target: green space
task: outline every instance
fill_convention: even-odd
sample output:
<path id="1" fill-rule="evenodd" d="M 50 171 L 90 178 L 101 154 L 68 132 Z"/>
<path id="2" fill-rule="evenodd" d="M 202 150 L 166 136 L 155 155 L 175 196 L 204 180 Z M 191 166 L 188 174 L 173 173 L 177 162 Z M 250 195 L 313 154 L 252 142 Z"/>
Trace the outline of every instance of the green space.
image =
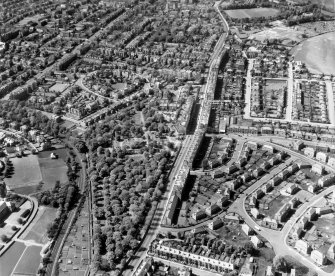
<path id="1" fill-rule="evenodd" d="M 245 244 L 250 242 L 250 240 L 246 234 L 242 231 L 241 226 L 237 223 L 235 223 L 229 222 L 215 232 L 219 234 L 220 238 L 225 241 L 228 245 L 238 246 L 242 246 Z"/>
<path id="2" fill-rule="evenodd" d="M 307 68 L 310 69 L 311 73 L 315 73 L 319 74 L 322 73 L 332 75 L 335 71 L 335 51 L 333 50 L 335 47 L 335 33 L 333 32 L 328 33 L 313 37 L 304 41 L 292 49 L 291 54 L 294 56 L 295 60 L 305 63 Z"/>
<path id="3" fill-rule="evenodd" d="M 31 155 L 20 158 L 15 157 L 11 159 L 13 166 L 14 170 L 12 175 L 5 179 L 6 184 L 12 189 L 24 187 L 33 185 L 37 185 L 42 180 L 42 176 L 41 171 L 39 167 L 38 157 L 35 155 Z"/>
<path id="4" fill-rule="evenodd" d="M 12 270 L 14 269 L 16 264 L 19 260 L 26 247 L 23 243 L 19 242 L 14 242 L 14 244 L 1 256 L 0 260 L 1 276 L 3 275 L 4 276 L 11 275 Z"/>
<path id="5" fill-rule="evenodd" d="M 25 237 L 24 240 L 32 240 L 38 243 L 40 243 L 44 244 L 48 241 L 47 232 L 47 228 L 49 224 L 53 222 L 56 215 L 56 209 L 43 206 L 39 207 L 42 214 L 38 219 L 33 226 L 29 231 Z"/>
<path id="6" fill-rule="evenodd" d="M 39 155 L 30 155 L 20 158 L 12 158 L 11 160 L 13 164 L 13 174 L 6 178 L 5 182 L 15 192 L 27 195 L 37 192 L 39 190 L 48 190 L 53 188 L 57 180 L 62 184 L 68 182 L 67 171 L 67 166 L 65 162 L 67 158 L 67 150 L 63 148 L 50 151 L 44 151 L 37 154 Z M 53 151 L 58 155 L 58 159 L 51 159 L 50 155 Z"/>
<path id="7" fill-rule="evenodd" d="M 317 230 L 324 236 L 329 240 L 335 241 L 335 231 L 334 233 L 335 225 L 335 215 L 333 214 L 327 214 L 329 215 L 320 216 L 316 222 L 314 222 L 315 225 Z"/>
<path id="8" fill-rule="evenodd" d="M 21 257 L 19 262 L 16 267 L 14 273 L 20 275 L 36 275 L 37 273 L 41 258 L 40 252 L 41 252 L 42 247 L 33 245 L 34 246 L 28 246 Z"/>
<path id="9" fill-rule="evenodd" d="M 269 17 L 277 15 L 279 12 L 279 10 L 271 8 L 253 8 L 251 9 L 245 9 L 227 10 L 225 11 L 230 17 L 239 19 L 244 18 L 266 17 Z"/>
<path id="10" fill-rule="evenodd" d="M 262 213 L 266 216 L 270 216 L 268 217 L 274 218 L 275 215 L 283 205 L 289 201 L 290 197 L 282 196 L 284 195 L 280 195 L 274 199 L 270 202 L 268 203 L 269 209 L 267 210 L 262 210 Z"/>

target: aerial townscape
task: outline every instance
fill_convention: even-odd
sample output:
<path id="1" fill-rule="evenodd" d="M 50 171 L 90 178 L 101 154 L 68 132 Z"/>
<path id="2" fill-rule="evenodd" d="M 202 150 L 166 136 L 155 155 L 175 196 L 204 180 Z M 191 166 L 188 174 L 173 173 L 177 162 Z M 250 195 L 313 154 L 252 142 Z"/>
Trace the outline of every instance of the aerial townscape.
<path id="1" fill-rule="evenodd" d="M 0 0 L 0 276 L 258 276 L 335 276 L 335 0 Z"/>

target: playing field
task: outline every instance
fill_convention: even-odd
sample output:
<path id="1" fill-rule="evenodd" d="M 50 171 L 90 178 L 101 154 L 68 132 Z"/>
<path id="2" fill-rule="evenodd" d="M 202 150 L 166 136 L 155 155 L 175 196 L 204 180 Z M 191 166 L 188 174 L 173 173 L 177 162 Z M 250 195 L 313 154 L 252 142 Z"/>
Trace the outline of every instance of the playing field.
<path id="1" fill-rule="evenodd" d="M 32 228 L 28 228 L 23 235 L 22 234 L 21 238 L 28 241 L 32 241 L 43 244 L 46 244 L 48 240 L 47 233 L 47 228 L 48 224 L 54 221 L 56 213 L 56 209 L 43 206 L 40 206 L 39 209 L 40 214 L 38 213 L 37 221 L 32 225 Z"/>
<path id="2" fill-rule="evenodd" d="M 254 8 L 250 9 L 244 9 L 228 10 L 224 11 L 232 18 L 236 18 L 238 19 L 245 18 L 264 17 L 268 17 L 277 15 L 279 12 L 279 10 L 271 8 Z"/>
<path id="3" fill-rule="evenodd" d="M 328 74 L 334 74 L 335 70 L 335 32 L 331 32 L 308 39 L 303 42 L 294 48 L 293 48 L 291 53 L 294 55 L 295 59 L 304 62 L 311 72 L 319 74 L 321 73 Z"/>
<path id="4" fill-rule="evenodd" d="M 42 248 L 41 246 L 31 245 L 33 246 L 28 246 L 25 250 L 16 266 L 14 271 L 15 275 L 36 275 L 37 273 L 41 258 L 41 257 L 40 253 Z"/>
<path id="5" fill-rule="evenodd" d="M 26 247 L 23 243 L 19 242 L 15 242 L 0 258 L 0 260 L 1 276 L 4 275 L 4 276 L 11 275 L 12 270 L 14 269 Z"/>
<path id="6" fill-rule="evenodd" d="M 36 155 L 31 155 L 20 158 L 12 158 L 11 160 L 13 164 L 14 169 L 14 173 L 10 177 L 5 179 L 6 184 L 12 189 L 28 186 L 35 185 L 39 183 L 42 179 L 42 177 L 39 165 L 38 158 Z"/>
<path id="7" fill-rule="evenodd" d="M 292 41 L 296 43 L 300 42 L 302 40 L 301 35 L 302 37 L 303 32 L 290 27 L 282 26 L 278 26 L 276 27 L 270 28 L 251 35 L 250 34 L 249 39 L 255 39 L 261 41 L 263 41 L 269 39 L 277 39 L 283 41 L 283 42 L 288 41 Z"/>
<path id="8" fill-rule="evenodd" d="M 66 158 L 66 152 L 63 148 L 58 150 L 52 151 L 45 151 L 38 154 L 38 159 L 40 166 L 43 180 L 44 184 L 46 187 L 44 189 L 54 188 L 53 187 L 56 181 L 60 181 L 61 184 L 67 182 L 68 180 L 66 172 L 67 172 L 67 166 L 65 162 L 64 161 Z M 51 159 L 50 156 L 51 152 L 55 152 L 59 157 L 58 159 Z"/>
<path id="9" fill-rule="evenodd" d="M 58 149 L 53 151 L 47 151 L 41 152 L 37 155 L 30 155 L 20 158 L 12 158 L 11 161 L 13 162 L 14 172 L 11 176 L 5 179 L 6 184 L 13 190 L 18 193 L 25 194 L 29 194 L 37 192 L 38 185 L 42 181 L 43 183 L 39 190 L 48 190 L 53 188 L 56 182 L 65 183 L 68 181 L 67 172 L 67 166 L 65 162 L 66 158 L 67 158 L 66 149 Z M 55 152 L 59 157 L 58 159 L 51 159 L 50 156 L 51 152 Z"/>

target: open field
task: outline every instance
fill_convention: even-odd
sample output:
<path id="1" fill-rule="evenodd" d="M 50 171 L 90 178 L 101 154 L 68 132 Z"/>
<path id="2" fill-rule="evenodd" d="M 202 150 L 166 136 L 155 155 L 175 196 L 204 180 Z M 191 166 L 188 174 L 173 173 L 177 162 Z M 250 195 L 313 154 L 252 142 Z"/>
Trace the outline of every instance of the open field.
<path id="1" fill-rule="evenodd" d="M 219 234 L 221 239 L 223 239 L 227 244 L 235 246 L 242 246 L 250 241 L 250 240 L 247 235 L 243 232 L 240 225 L 236 223 L 230 223 L 232 222 L 226 223 L 225 221 L 225 225 L 219 229 L 215 231 L 215 232 Z"/>
<path id="2" fill-rule="evenodd" d="M 5 180 L 8 186 L 17 193 L 26 194 L 26 195 L 37 192 L 38 185 L 42 180 L 43 184 L 40 190 L 48 190 L 53 188 L 56 181 L 60 181 L 60 183 L 66 183 L 68 180 L 66 172 L 67 172 L 67 166 L 65 162 L 67 156 L 66 149 L 61 148 L 51 151 L 47 151 L 41 152 L 37 155 L 31 155 L 20 158 L 13 158 L 11 159 L 13 163 L 14 171 L 13 175 Z M 50 156 L 51 152 L 55 152 L 59 157 L 58 159 L 51 159 Z"/>
<path id="3" fill-rule="evenodd" d="M 327 10 L 335 12 L 335 4 L 334 0 L 313 0 L 309 1 L 305 0 L 295 0 L 294 2 L 298 3 L 299 4 L 303 4 L 309 2 L 313 3 L 311 4 L 316 4 L 321 6 L 323 8 L 327 9 Z"/>
<path id="4" fill-rule="evenodd" d="M 291 42 L 296 43 L 301 41 L 302 40 L 302 36 L 304 32 L 300 30 L 297 30 L 291 27 L 282 26 L 279 26 L 267 29 L 266 29 L 257 33 L 253 34 L 249 36 L 249 39 L 255 39 L 261 41 L 263 41 L 269 39 L 276 39 L 282 41 L 284 44 L 287 40 L 287 43 Z"/>
<path id="5" fill-rule="evenodd" d="M 15 242 L 2 256 L 1 254 L 0 261 L 1 275 L 5 276 L 10 275 L 16 264 L 19 260 L 26 247 L 23 243 L 19 242 Z"/>
<path id="6" fill-rule="evenodd" d="M 315 73 L 334 74 L 335 70 L 335 50 L 334 52 L 335 44 L 335 32 L 330 32 L 332 33 L 328 33 L 308 39 L 303 42 L 292 49 L 291 54 L 293 54 L 296 60 L 304 62 L 311 72 Z"/>
<path id="7" fill-rule="evenodd" d="M 21 257 L 14 271 L 15 275 L 36 275 L 37 273 L 41 257 L 40 253 L 42 248 L 41 246 L 32 245 L 27 247 Z"/>
<path id="8" fill-rule="evenodd" d="M 225 11 L 230 17 L 235 18 L 239 18 L 237 19 L 244 18 L 263 17 L 268 17 L 277 15 L 279 12 L 279 10 L 271 8 L 254 8 L 250 9 L 243 9 L 229 10 L 225 10 Z"/>
<path id="9" fill-rule="evenodd" d="M 30 230 L 24 232 L 27 232 L 24 238 L 22 237 L 24 240 L 31 241 L 31 240 L 38 243 L 44 244 L 48 241 L 47 232 L 47 227 L 49 223 L 53 222 L 54 219 L 56 214 L 56 209 L 43 206 L 42 206 L 40 207 L 39 208 L 42 213 L 38 219 Z"/>
<path id="10" fill-rule="evenodd" d="M 65 162 L 68 156 L 67 154 L 67 150 L 64 148 L 59 148 L 61 149 L 50 150 L 39 152 L 38 155 L 39 159 L 50 158 L 50 154 L 53 152 L 57 154 L 59 158 L 60 159 L 61 159 Z"/>
<path id="11" fill-rule="evenodd" d="M 42 177 L 41 172 L 39 167 L 38 158 L 36 155 L 30 155 L 20 158 L 12 158 L 11 160 L 13 164 L 14 169 L 14 173 L 10 178 L 6 178 L 5 182 L 10 187 L 8 188 L 13 189 L 27 186 L 36 185 L 41 181 L 42 181 Z"/>

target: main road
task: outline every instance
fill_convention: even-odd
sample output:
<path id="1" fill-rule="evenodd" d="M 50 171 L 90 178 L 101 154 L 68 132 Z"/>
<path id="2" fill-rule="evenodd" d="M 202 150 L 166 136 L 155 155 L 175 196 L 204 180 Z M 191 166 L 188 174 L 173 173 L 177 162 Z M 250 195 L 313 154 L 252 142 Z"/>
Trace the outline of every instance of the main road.
<path id="1" fill-rule="evenodd" d="M 152 223 L 149 230 L 147 234 L 142 241 L 140 250 L 138 250 L 129 265 L 130 269 L 124 271 L 124 276 L 129 276 L 135 273 L 138 267 L 147 255 L 148 250 L 149 246 L 156 236 L 159 230 L 163 220 L 167 208 L 168 202 L 171 196 L 175 182 L 175 177 L 182 167 L 189 152 L 191 146 L 194 141 L 194 135 L 188 135 L 185 139 L 174 166 L 170 174 L 169 180 L 169 184 L 165 193 L 157 208 L 153 219 L 154 223 Z M 213 75 L 213 71 L 219 69 L 214 65 L 218 65 L 218 59 L 225 45 L 224 42 L 225 42 L 226 34 L 222 34 L 214 49 L 214 52 L 211 59 L 210 63 L 208 76 L 203 100 L 202 101 L 201 106 L 202 108 L 207 98 L 208 92 L 215 92 L 210 90 L 209 83 Z M 229 26 L 219 10 L 216 2 L 215 8 L 220 15 L 223 21 L 225 26 L 225 30 L 229 31 Z M 198 116 L 197 125 L 196 129 L 199 129 L 199 119 L 201 116 L 201 109 Z"/>

